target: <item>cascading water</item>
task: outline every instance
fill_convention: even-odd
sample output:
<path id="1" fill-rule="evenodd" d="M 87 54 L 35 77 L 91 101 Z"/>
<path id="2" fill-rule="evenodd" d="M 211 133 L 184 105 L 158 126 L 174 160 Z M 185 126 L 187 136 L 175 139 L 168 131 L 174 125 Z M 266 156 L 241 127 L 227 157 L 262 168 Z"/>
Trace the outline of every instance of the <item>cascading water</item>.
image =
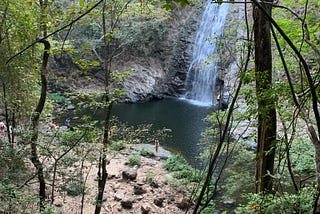
<path id="1" fill-rule="evenodd" d="M 228 11 L 228 4 L 222 4 L 212 3 L 212 0 L 208 0 L 202 18 L 197 34 L 193 50 L 193 54 L 192 61 L 189 67 L 186 82 L 186 93 L 183 97 L 198 105 L 203 105 L 207 106 L 215 104 L 217 99 L 215 90 L 217 76 L 219 72 L 217 56 L 215 56 L 217 52 L 217 43 L 224 29 L 224 25 Z"/>

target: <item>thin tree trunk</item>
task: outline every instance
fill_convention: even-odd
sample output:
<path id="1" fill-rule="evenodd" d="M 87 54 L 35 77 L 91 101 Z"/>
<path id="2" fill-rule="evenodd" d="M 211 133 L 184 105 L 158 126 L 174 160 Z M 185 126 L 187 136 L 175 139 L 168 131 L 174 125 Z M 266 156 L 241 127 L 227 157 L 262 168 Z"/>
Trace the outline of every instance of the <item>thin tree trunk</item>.
<path id="1" fill-rule="evenodd" d="M 30 158 L 33 164 L 36 169 L 39 183 L 39 191 L 40 207 L 40 211 L 44 210 L 45 194 L 45 181 L 44 177 L 43 166 L 40 160 L 39 159 L 38 151 L 37 150 L 38 130 L 40 114 L 41 114 L 45 104 L 46 98 L 47 87 L 46 70 L 48 62 L 49 54 L 50 44 L 48 41 L 44 40 L 40 40 L 39 43 L 43 43 L 45 47 L 44 50 L 43 59 L 41 67 L 40 76 L 41 74 L 41 94 L 36 108 L 33 114 L 31 119 L 32 125 L 32 130 L 31 143 L 30 141 L 31 147 L 31 158 Z"/>
<path id="2" fill-rule="evenodd" d="M 103 142 L 102 141 L 103 146 L 103 150 L 101 154 L 99 159 L 98 182 L 98 193 L 96 201 L 95 214 L 99 214 L 101 211 L 105 186 L 107 179 L 108 174 L 107 169 L 108 162 L 106 156 L 107 151 L 107 147 L 109 143 L 109 136 L 110 118 L 113 104 L 110 100 L 109 90 L 109 86 L 111 67 L 111 63 L 112 59 L 111 54 L 111 46 L 110 42 L 105 38 L 106 34 L 107 36 L 105 11 L 106 9 L 106 1 L 104 1 L 102 10 L 102 20 L 103 28 L 102 26 L 106 50 L 104 60 L 105 83 L 105 98 L 106 114 L 104 127 Z"/>
<path id="3" fill-rule="evenodd" d="M 272 192 L 272 177 L 269 175 L 273 173 L 276 142 L 276 117 L 275 100 L 271 97 L 272 83 L 272 56 L 271 45 L 270 26 L 270 22 L 261 9 L 255 6 L 253 12 L 254 22 L 254 31 L 255 53 L 256 90 L 257 101 L 258 105 L 258 137 L 257 154 L 256 177 L 256 192 Z M 272 3 L 272 0 L 270 0 L 266 3 L 261 5 L 271 17 L 272 5 L 267 3 Z"/>

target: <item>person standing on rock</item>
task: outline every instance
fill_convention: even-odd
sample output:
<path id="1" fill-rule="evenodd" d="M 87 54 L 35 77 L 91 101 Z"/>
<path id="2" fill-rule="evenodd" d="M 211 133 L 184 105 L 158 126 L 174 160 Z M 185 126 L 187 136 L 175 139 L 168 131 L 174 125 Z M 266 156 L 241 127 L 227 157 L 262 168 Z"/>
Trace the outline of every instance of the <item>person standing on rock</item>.
<path id="1" fill-rule="evenodd" d="M 155 143 L 155 147 L 156 155 L 158 155 L 158 152 L 160 145 L 159 139 L 158 141 L 156 138 Z"/>

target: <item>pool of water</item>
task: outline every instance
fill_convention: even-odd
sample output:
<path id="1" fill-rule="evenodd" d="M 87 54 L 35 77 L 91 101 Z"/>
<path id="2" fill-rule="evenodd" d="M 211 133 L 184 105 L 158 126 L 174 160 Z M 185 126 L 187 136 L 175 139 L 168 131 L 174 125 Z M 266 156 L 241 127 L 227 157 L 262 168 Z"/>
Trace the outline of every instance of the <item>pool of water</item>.
<path id="1" fill-rule="evenodd" d="M 157 129 L 162 128 L 167 128 L 172 130 L 171 135 L 165 142 L 161 142 L 161 146 L 163 146 L 172 152 L 179 153 L 185 157 L 192 165 L 199 166 L 199 162 L 196 158 L 199 154 L 200 150 L 198 143 L 201 137 L 201 133 L 204 131 L 208 124 L 204 120 L 204 119 L 210 111 L 209 107 L 196 105 L 186 100 L 171 98 L 161 100 L 142 103 L 136 103 L 132 104 L 124 103 L 116 104 L 112 111 L 112 115 L 118 117 L 119 120 L 133 126 L 141 124 L 153 124 L 153 128 Z M 93 119 L 102 121 L 104 118 L 104 111 L 96 112 Z M 68 114 L 62 117 L 73 117 L 77 115 Z M 79 114 L 83 114 L 83 112 Z"/>

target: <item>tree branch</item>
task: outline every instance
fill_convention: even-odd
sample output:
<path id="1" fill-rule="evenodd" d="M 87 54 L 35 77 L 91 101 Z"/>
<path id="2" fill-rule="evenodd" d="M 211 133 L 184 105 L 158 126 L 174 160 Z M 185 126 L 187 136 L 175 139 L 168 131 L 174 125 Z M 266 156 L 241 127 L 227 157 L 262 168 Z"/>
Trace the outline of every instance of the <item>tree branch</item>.
<path id="1" fill-rule="evenodd" d="M 98 2 L 88 10 L 72 21 L 68 24 L 67 24 L 51 33 L 46 36 L 42 38 L 38 39 L 26 47 L 22 50 L 11 57 L 6 61 L 6 64 L 8 64 L 16 57 L 22 54 L 27 50 L 33 46 L 37 43 L 42 40 L 44 40 L 61 31 L 66 28 L 71 26 L 76 22 L 80 20 L 82 18 L 89 13 L 103 2 L 103 0 L 101 0 Z"/>
<path id="2" fill-rule="evenodd" d="M 317 93 L 314 87 L 314 81 L 313 79 L 307 63 L 297 48 L 293 43 L 291 40 L 282 29 L 276 22 L 267 12 L 261 4 L 256 0 L 252 0 L 252 1 L 264 14 L 270 21 L 290 47 L 294 52 L 302 64 L 303 67 L 305 71 L 309 86 L 312 100 L 312 108 L 315 116 L 318 132 L 319 134 L 320 132 L 320 114 L 319 112 L 317 100 L 318 100 Z"/>

